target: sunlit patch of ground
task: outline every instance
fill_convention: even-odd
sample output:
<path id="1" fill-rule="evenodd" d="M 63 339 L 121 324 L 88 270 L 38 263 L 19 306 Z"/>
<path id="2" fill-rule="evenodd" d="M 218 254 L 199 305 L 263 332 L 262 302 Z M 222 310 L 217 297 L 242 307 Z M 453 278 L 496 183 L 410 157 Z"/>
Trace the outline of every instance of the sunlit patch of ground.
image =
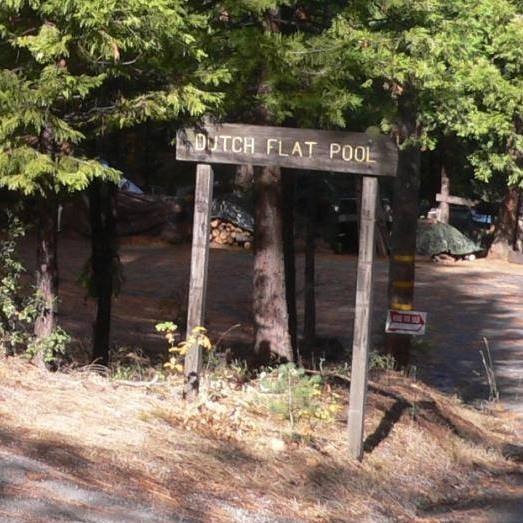
<path id="1" fill-rule="evenodd" d="M 52 509 L 65 511 L 64 521 L 74 521 L 70 515 L 81 509 L 86 521 L 117 521 L 118 510 L 147 511 L 143 521 L 179 520 L 212 522 L 267 521 L 461 521 L 449 518 L 453 513 L 464 521 L 481 521 L 489 505 L 493 511 L 516 509 L 522 493 L 521 448 L 515 438 L 516 420 L 499 409 L 485 414 L 389 370 L 377 374 L 370 387 L 363 463 L 349 460 L 346 439 L 347 380 L 334 378 L 321 390 L 325 403 L 335 397 L 344 406 L 331 420 L 303 419 L 291 427 L 289 421 L 273 413 L 258 380 L 242 383 L 226 371 L 205 382 L 200 401 L 188 406 L 180 397 L 180 380 L 135 386 L 110 380 L 83 369 L 64 373 L 44 373 L 19 358 L 11 358 L 0 363 L 0 460 L 10 463 L 11 476 L 3 475 L 3 510 L 11 510 L 13 499 L 22 499 L 30 511 L 29 498 L 45 499 Z M 42 466 L 35 471 L 23 459 L 36 459 Z"/>

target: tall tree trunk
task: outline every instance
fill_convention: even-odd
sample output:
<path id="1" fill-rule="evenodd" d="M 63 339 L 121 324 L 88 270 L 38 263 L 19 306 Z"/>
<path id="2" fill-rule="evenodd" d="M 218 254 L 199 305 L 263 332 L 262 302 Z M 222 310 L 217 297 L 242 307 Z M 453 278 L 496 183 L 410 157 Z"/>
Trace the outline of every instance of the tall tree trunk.
<path id="1" fill-rule="evenodd" d="M 42 305 L 38 316 L 35 321 L 34 332 L 37 340 L 42 340 L 51 335 L 56 326 L 56 318 L 58 303 L 58 273 L 57 250 L 57 223 L 58 207 L 55 193 L 48 192 L 37 202 L 37 250 L 36 279 L 37 291 L 42 301 Z M 56 147 L 53 130 L 50 126 L 46 126 L 42 131 L 40 138 L 40 150 L 54 159 Z M 35 358 L 36 363 L 41 367 L 45 367 L 43 354 L 39 353 Z"/>
<path id="2" fill-rule="evenodd" d="M 91 243 L 92 249 L 91 262 L 93 286 L 97 300 L 97 311 L 96 318 L 93 328 L 93 353 L 92 357 L 97 363 L 108 366 L 109 360 L 111 315 L 111 306 L 113 291 L 113 275 L 116 251 L 115 250 L 115 228 L 113 210 L 114 185 L 96 179 L 91 185 L 89 192 L 91 228 Z"/>
<path id="3" fill-rule="evenodd" d="M 316 333 L 316 312 L 315 289 L 315 250 L 317 207 L 317 185 L 313 173 L 308 180 L 307 195 L 307 216 L 305 238 L 305 271 L 304 324 L 304 351 L 307 356 L 311 355 L 315 347 Z"/>
<path id="4" fill-rule="evenodd" d="M 418 201 L 420 182 L 420 151 L 418 146 L 410 146 L 400 150 L 397 176 L 394 181 L 393 206 L 393 222 L 391 234 L 391 252 L 389 266 L 389 283 L 388 294 L 389 308 L 395 310 L 413 310 L 415 272 L 416 237 L 418 214 Z M 411 348 L 411 336 L 400 334 L 387 334 L 386 341 L 387 351 L 394 357 L 398 368 L 404 368 L 409 364 Z M 400 108 L 400 137 L 402 141 L 416 133 L 416 113 L 414 104 L 406 102 Z"/>
<path id="5" fill-rule="evenodd" d="M 267 361 L 271 354 L 289 361 L 293 361 L 293 355 L 286 298 L 283 240 L 281 170 L 276 167 L 263 167 L 256 173 L 255 180 L 256 199 L 255 212 L 255 221 L 256 225 L 254 265 L 253 298 L 253 307 L 255 326 L 255 353 L 260 361 Z"/>
<path id="6" fill-rule="evenodd" d="M 507 187 L 507 189 L 504 200 L 500 208 L 498 217 L 495 228 L 494 238 L 488 253 L 489 257 L 507 260 L 510 251 L 516 247 L 518 236 L 518 218 L 520 202 L 520 190 L 517 186 Z"/>
<path id="7" fill-rule="evenodd" d="M 441 170 L 441 186 L 440 193 L 442 197 L 447 198 L 450 196 L 450 181 L 444 161 L 444 152 L 442 152 L 441 157 L 442 157 Z M 440 219 L 441 222 L 447 224 L 449 223 L 450 211 L 450 207 L 448 202 L 443 202 L 443 201 L 439 203 Z"/>
<path id="8" fill-rule="evenodd" d="M 34 332 L 37 339 L 42 340 L 50 336 L 56 327 L 57 302 L 58 298 L 58 273 L 57 250 L 57 217 L 58 207 L 54 198 L 50 195 L 47 200 L 42 200 L 38 203 L 36 266 L 36 287 L 41 300 L 41 308 L 34 327 Z M 39 367 L 45 367 L 43 354 L 36 354 L 35 361 Z"/>
<path id="9" fill-rule="evenodd" d="M 289 322 L 289 333 L 291 340 L 294 361 L 298 360 L 297 329 L 296 283 L 295 242 L 295 233 L 294 208 L 296 180 L 295 171 L 291 170 L 287 170 L 282 173 L 283 221 L 283 242 L 285 273 L 285 282 L 286 298 Z"/>
<path id="10" fill-rule="evenodd" d="M 278 167 L 261 167 L 255 174 L 255 243 L 253 285 L 253 311 L 255 327 L 255 338 L 254 351 L 260 363 L 267 362 L 271 354 L 288 361 L 294 361 L 291 336 L 289 330 L 289 316 L 287 307 L 283 239 L 283 195 L 281 171 Z M 268 32 L 278 32 L 279 10 L 275 8 L 268 10 L 263 29 Z M 266 125 L 271 123 L 272 116 L 265 105 L 261 104 L 258 108 L 258 124 Z M 262 71 L 258 88 L 259 95 L 266 94 L 270 91 L 270 86 L 266 79 L 267 71 Z"/>
<path id="11" fill-rule="evenodd" d="M 244 192 L 248 191 L 252 189 L 254 177 L 253 166 L 248 164 L 237 165 L 236 167 L 234 183 L 234 189 L 238 191 Z"/>

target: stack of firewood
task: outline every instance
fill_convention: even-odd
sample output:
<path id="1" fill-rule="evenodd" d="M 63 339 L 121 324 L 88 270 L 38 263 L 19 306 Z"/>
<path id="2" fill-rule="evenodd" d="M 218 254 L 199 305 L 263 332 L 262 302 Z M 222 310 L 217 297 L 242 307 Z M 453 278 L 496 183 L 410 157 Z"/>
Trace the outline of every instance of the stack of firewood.
<path id="1" fill-rule="evenodd" d="M 251 248 L 253 239 L 252 233 L 237 226 L 229 222 L 216 218 L 211 221 L 211 225 L 210 242 L 219 245 L 241 246 L 247 249 Z"/>

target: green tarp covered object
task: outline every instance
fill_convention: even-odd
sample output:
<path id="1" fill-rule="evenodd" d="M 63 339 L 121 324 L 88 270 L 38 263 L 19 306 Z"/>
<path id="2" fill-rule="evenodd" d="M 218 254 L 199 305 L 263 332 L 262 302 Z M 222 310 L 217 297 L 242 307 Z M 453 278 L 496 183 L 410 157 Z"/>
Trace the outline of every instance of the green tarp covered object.
<path id="1" fill-rule="evenodd" d="M 419 220 L 418 225 L 416 244 L 416 250 L 418 254 L 432 256 L 444 253 L 450 254 L 454 256 L 463 256 L 476 253 L 482 250 L 480 246 L 475 243 L 453 226 L 439 222 L 435 222 L 427 220 Z"/>

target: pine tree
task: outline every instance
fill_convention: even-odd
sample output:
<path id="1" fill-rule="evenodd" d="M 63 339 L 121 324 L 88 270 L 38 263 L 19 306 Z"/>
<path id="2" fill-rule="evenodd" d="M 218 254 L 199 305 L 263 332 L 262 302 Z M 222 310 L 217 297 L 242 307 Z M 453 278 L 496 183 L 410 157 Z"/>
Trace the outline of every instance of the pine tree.
<path id="1" fill-rule="evenodd" d="M 441 137 L 452 136 L 467 143 L 472 151 L 469 160 L 478 179 L 488 180 L 495 173 L 501 173 L 509 184 L 521 184 L 522 139 L 520 126 L 523 90 L 521 82 L 522 48 L 522 21 L 519 2 L 507 0 L 461 0 L 456 2 L 415 0 L 379 1 L 373 2 L 348 2 L 329 28 L 314 39 L 309 39 L 300 54 L 304 80 L 309 86 L 310 98 L 317 99 L 318 89 L 322 88 L 322 97 L 318 102 L 318 109 L 331 124 L 345 128 L 348 121 L 364 130 L 366 126 L 376 125 L 397 137 L 400 147 L 400 166 L 396 186 L 389 295 L 390 307 L 409 309 L 413 307 L 414 287 L 414 264 L 417 209 L 418 165 L 421 151 L 435 148 Z M 409 361 L 409 337 L 402 337 L 392 350 L 402 365 Z"/>
<path id="2" fill-rule="evenodd" d="M 221 97 L 215 86 L 227 77 L 225 72 L 212 66 L 198 42 L 209 28 L 206 16 L 192 13 L 184 0 L 129 0 L 123 3 L 110 0 L 4 0 L 0 6 L 0 65 L 0 186 L 35 198 L 38 224 L 37 270 L 38 285 L 45 304 L 36 324 L 37 335 L 46 337 L 54 330 L 58 280 L 56 233 L 56 209 L 58 200 L 66 193 L 85 190 L 94 179 L 116 182 L 120 173 L 100 163 L 90 154 L 89 143 L 113 130 L 131 126 L 149 120 L 170 120 L 201 115 L 218 104 Z"/>
<path id="3" fill-rule="evenodd" d="M 302 2 L 265 0 L 239 1 L 211 2 L 214 7 L 216 32 L 210 43 L 214 57 L 228 68 L 232 74 L 221 118 L 253 124 L 316 127 L 328 120 L 323 117 L 322 87 L 310 82 L 312 76 L 304 79 L 300 72 L 303 65 L 301 57 L 307 41 L 328 27 L 333 17 L 347 3 L 342 1 L 312 1 Z M 292 282 L 293 264 L 292 239 L 290 232 L 292 215 L 284 213 L 292 203 L 292 183 L 282 179 L 288 175 L 277 168 L 257 169 L 255 174 L 256 226 L 253 309 L 255 321 L 255 350 L 262 359 L 270 354 L 291 361 L 295 358 L 294 295 Z"/>

